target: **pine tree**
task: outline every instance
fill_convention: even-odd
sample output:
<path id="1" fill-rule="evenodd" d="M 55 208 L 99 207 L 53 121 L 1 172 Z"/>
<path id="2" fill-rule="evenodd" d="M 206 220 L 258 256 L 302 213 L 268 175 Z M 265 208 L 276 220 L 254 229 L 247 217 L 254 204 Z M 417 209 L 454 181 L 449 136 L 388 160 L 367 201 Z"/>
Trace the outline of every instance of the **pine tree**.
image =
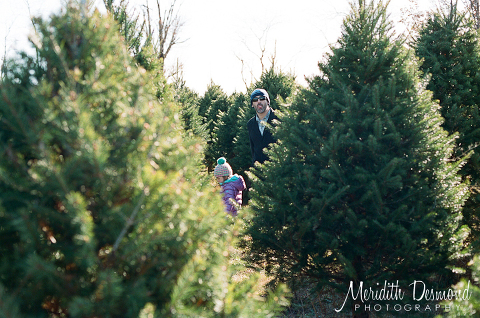
<path id="1" fill-rule="evenodd" d="M 198 109 L 199 116 L 203 118 L 204 122 L 208 125 L 208 129 L 210 133 L 213 132 L 214 124 L 220 111 L 225 112 L 227 111 L 230 105 L 227 94 L 223 90 L 220 86 L 215 84 L 212 82 L 207 88 L 207 90 L 199 101 L 199 111 Z"/>
<path id="2" fill-rule="evenodd" d="M 213 170 L 216 164 L 217 157 L 216 157 L 216 152 L 211 149 L 215 147 L 215 135 L 214 131 L 219 118 L 230 109 L 232 102 L 231 98 L 225 93 L 219 85 L 215 85 L 213 82 L 207 87 L 207 90 L 204 95 L 198 100 L 198 115 L 202 122 L 206 130 L 207 138 L 207 148 L 205 152 L 205 163 L 209 171 Z"/>
<path id="3" fill-rule="evenodd" d="M 176 102 L 181 105 L 181 118 L 184 125 L 184 130 L 203 140 L 208 140 L 208 134 L 205 123 L 203 125 L 203 119 L 199 116 L 198 111 L 198 104 L 199 98 L 197 93 L 188 88 L 185 82 L 182 77 L 177 77 L 173 83 L 173 88 L 175 93 L 174 97 Z"/>
<path id="4" fill-rule="evenodd" d="M 456 142 L 455 156 L 461 156 L 473 149 L 473 154 L 461 171 L 462 176 L 470 182 L 470 190 L 471 194 L 465 205 L 463 211 L 465 223 L 472 229 L 472 240 L 476 240 L 479 236 L 480 196 L 480 156 L 477 146 L 480 136 L 480 115 L 478 107 L 480 103 L 480 53 L 477 33 L 473 26 L 473 22 L 459 12 L 455 3 L 444 11 L 439 11 L 431 15 L 422 29 L 415 45 L 416 55 L 422 59 L 421 70 L 431 77 L 426 88 L 433 92 L 433 97 L 440 102 L 442 116 L 446 119 L 443 126 L 449 133 L 459 133 Z"/>
<path id="5" fill-rule="evenodd" d="M 450 162 L 455 139 L 441 128 L 442 118 L 435 103 L 418 78 L 418 67 L 411 51 L 405 49 L 401 39 L 394 39 L 383 2 L 359 0 L 345 19 L 341 36 L 324 63 L 319 64 L 320 72 L 280 115 L 281 123 L 275 131 L 278 141 L 268 152 L 271 159 L 251 174 L 252 186 L 250 206 L 253 212 L 248 233 L 252 240 L 243 242 L 250 250 L 250 260 L 258 264 L 265 264 L 267 272 L 275 275 L 279 281 L 290 281 L 297 277 L 309 277 L 319 289 L 330 285 L 346 296 L 350 280 L 357 289 L 361 281 L 374 288 L 385 281 L 397 282 L 406 289 L 413 280 L 429 279 L 436 283 L 453 259 L 461 249 L 466 230 L 458 228 L 462 204 L 468 194 L 457 173 L 462 161 Z M 368 316 L 368 312 L 352 308 L 353 317 Z"/>
<path id="6" fill-rule="evenodd" d="M 249 96 L 241 93 L 236 93 L 229 97 L 233 100 L 233 102 L 226 112 L 220 111 L 214 124 L 212 135 L 212 142 L 211 147 L 208 149 L 210 158 L 214 158 L 225 157 L 229 163 L 236 157 L 236 153 L 234 151 L 234 139 L 240 126 L 238 122 L 239 118 L 240 109 L 245 108 L 250 102 Z"/>
<path id="7" fill-rule="evenodd" d="M 128 6 L 129 2 L 121 0 L 115 5 L 113 0 L 104 0 L 104 4 L 106 8 L 118 25 L 119 31 L 122 39 L 138 65 L 149 71 L 152 77 L 152 83 L 155 85 L 157 98 L 161 98 L 168 94 L 166 80 L 163 74 L 163 59 L 158 58 L 152 38 L 148 33 L 145 21 L 141 21 L 138 14 L 133 10 L 129 10 Z"/>
<path id="8" fill-rule="evenodd" d="M 252 89 L 260 87 L 266 89 L 270 96 L 271 100 L 271 104 L 272 108 L 277 109 L 281 108 L 282 104 L 284 104 L 286 100 L 296 92 L 297 85 L 293 74 L 288 73 L 276 68 L 275 64 L 272 64 L 270 68 L 266 72 L 262 74 L 259 81 L 257 81 Z"/>
<path id="9" fill-rule="evenodd" d="M 183 138 L 177 107 L 168 94 L 156 96 L 169 89 L 151 81 L 157 78 L 158 72 L 139 67 L 122 41 L 116 21 L 97 12 L 91 14 L 71 1 L 64 13 L 51 16 L 49 21 L 35 20 L 39 36 L 35 41 L 39 59 L 24 55 L 20 61 L 9 61 L 8 72 L 0 84 L 0 245 L 0 317 L 135 317 L 147 312 L 157 317 L 269 316 L 275 314 L 285 302 L 282 288 L 259 299 L 258 276 L 252 275 L 250 280 L 235 282 L 233 278 L 242 267 L 231 263 L 230 257 L 241 223 L 233 223 L 226 218 L 220 198 L 198 166 L 203 154 L 201 143 L 192 138 Z"/>
<path id="10" fill-rule="evenodd" d="M 130 52 L 135 56 L 139 56 L 141 52 L 142 48 L 145 44 L 145 22 L 140 22 L 138 15 L 134 16 L 134 13 L 128 11 L 128 3 L 124 0 L 120 0 L 118 4 L 114 4 L 115 0 L 103 0 L 104 4 L 106 8 L 117 22 L 121 36 L 122 36 Z"/>

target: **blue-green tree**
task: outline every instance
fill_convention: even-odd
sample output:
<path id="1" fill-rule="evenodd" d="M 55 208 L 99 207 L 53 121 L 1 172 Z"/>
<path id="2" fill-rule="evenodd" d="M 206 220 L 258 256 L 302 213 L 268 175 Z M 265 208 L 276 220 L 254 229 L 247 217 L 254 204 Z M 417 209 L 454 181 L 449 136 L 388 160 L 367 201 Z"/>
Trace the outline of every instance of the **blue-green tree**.
<path id="1" fill-rule="evenodd" d="M 443 122 L 438 105 L 431 100 L 431 94 L 418 77 L 419 71 L 412 51 L 407 51 L 401 40 L 394 38 L 383 2 L 358 0 L 344 21 L 341 36 L 323 63 L 319 63 L 320 75 L 311 78 L 309 88 L 302 91 L 281 115 L 281 123 L 275 131 L 278 141 L 269 152 L 271 160 L 251 171 L 253 181 L 250 204 L 253 214 L 248 232 L 252 239 L 245 242 L 252 262 L 266 265 L 266 269 L 280 280 L 288 281 L 297 276 L 310 278 L 319 289 L 329 285 L 346 295 L 350 280 L 358 288 L 360 281 L 371 287 L 386 280 L 397 281 L 405 288 L 414 280 L 439 278 L 461 247 L 465 232 L 459 229 L 462 205 L 468 192 L 457 173 L 463 161 L 451 162 L 454 140 L 441 126 Z M 352 306 L 353 317 L 368 316 L 369 312 L 355 311 Z"/>
<path id="2" fill-rule="evenodd" d="M 417 56 L 422 59 L 421 70 L 430 77 L 427 88 L 433 92 L 433 98 L 439 101 L 441 107 L 440 111 L 445 120 L 442 126 L 451 134 L 458 133 L 454 156 L 462 156 L 473 148 L 474 152 L 460 172 L 464 179 L 469 181 L 471 194 L 463 209 L 464 221 L 472 230 L 471 241 L 478 245 L 480 212 L 480 154 L 477 146 L 480 139 L 480 114 L 479 110 L 480 100 L 480 54 L 477 30 L 473 26 L 473 21 L 469 20 L 465 14 L 458 11 L 457 5 L 453 4 L 446 9 L 431 14 L 421 30 L 415 44 L 415 51 Z"/>

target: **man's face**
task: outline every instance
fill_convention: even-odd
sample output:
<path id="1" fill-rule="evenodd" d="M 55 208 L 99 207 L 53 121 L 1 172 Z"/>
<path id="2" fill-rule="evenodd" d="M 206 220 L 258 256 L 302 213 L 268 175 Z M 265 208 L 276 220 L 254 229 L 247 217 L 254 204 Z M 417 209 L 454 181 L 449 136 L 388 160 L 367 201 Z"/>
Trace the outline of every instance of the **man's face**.
<path id="1" fill-rule="evenodd" d="M 265 96 L 256 96 L 256 97 L 252 99 L 252 105 L 255 109 L 257 113 L 261 114 L 266 112 L 268 109 L 268 101 Z"/>

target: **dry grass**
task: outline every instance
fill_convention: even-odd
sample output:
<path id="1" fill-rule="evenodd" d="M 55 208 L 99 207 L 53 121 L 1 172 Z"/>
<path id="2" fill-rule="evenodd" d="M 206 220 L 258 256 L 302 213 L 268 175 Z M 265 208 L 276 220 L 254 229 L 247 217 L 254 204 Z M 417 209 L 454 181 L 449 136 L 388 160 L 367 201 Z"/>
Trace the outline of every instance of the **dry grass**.
<path id="1" fill-rule="evenodd" d="M 278 318 L 337 318 L 351 318 L 352 314 L 349 307 L 347 307 L 338 313 L 334 310 L 341 308 L 346 296 L 342 295 L 331 288 L 326 288 L 320 292 L 312 292 L 310 287 L 307 285 L 303 285 L 293 292 L 294 296 L 291 300 L 291 305 L 284 311 L 283 315 Z M 411 310 L 413 311 L 407 312 L 403 311 L 396 315 L 394 315 L 394 311 L 387 312 L 386 310 L 376 312 L 372 309 L 369 313 L 371 318 L 410 317 L 416 317 L 421 316 L 422 318 L 437 317 L 441 317 L 443 313 L 440 311 L 425 311 L 422 306 L 422 312 Z M 430 303 L 431 308 L 435 307 L 435 303 Z"/>
<path id="2" fill-rule="evenodd" d="M 278 318 L 334 318 L 352 318 L 352 313 L 348 304 L 342 311 L 337 313 L 335 310 L 341 308 L 345 299 L 345 294 L 341 294 L 332 288 L 325 288 L 319 292 L 314 290 L 314 284 L 305 279 L 301 279 L 297 278 L 294 286 L 290 288 L 291 293 L 290 306 L 286 308 Z M 268 284 L 273 278 L 268 276 L 262 268 L 255 269 L 247 268 L 232 277 L 233 280 L 237 282 L 245 280 L 255 273 L 260 273 L 260 286 L 262 286 L 260 293 L 266 292 Z M 421 316 L 422 318 L 441 317 L 442 311 L 434 312 L 403 312 L 403 315 L 393 315 L 392 312 L 381 311 L 376 312 L 372 309 L 369 313 L 371 318 L 410 317 L 414 317 Z M 235 246 L 230 250 L 231 262 L 246 266 L 245 261 L 242 256 L 244 251 Z M 429 304 L 433 309 L 435 304 Z"/>
<path id="3" fill-rule="evenodd" d="M 304 287 L 292 292 L 294 296 L 293 295 L 291 306 L 285 310 L 283 316 L 280 318 L 295 318 L 300 317 L 304 318 L 317 317 L 335 317 L 342 318 L 353 317 L 347 310 L 338 313 L 333 309 L 340 308 L 343 302 L 342 297 L 331 289 L 327 289 L 319 293 L 311 293 L 308 287 Z"/>

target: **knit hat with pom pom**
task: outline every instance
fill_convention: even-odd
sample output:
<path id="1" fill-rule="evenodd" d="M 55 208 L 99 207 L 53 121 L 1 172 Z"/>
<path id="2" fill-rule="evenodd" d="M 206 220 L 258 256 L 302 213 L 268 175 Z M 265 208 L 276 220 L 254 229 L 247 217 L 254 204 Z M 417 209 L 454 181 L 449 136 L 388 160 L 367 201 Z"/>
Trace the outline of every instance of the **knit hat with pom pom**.
<path id="1" fill-rule="evenodd" d="M 217 161 L 217 165 L 214 170 L 214 175 L 215 177 L 224 176 L 228 176 L 226 177 L 233 175 L 233 171 L 230 165 L 227 163 L 225 158 L 224 157 L 220 157 Z"/>

